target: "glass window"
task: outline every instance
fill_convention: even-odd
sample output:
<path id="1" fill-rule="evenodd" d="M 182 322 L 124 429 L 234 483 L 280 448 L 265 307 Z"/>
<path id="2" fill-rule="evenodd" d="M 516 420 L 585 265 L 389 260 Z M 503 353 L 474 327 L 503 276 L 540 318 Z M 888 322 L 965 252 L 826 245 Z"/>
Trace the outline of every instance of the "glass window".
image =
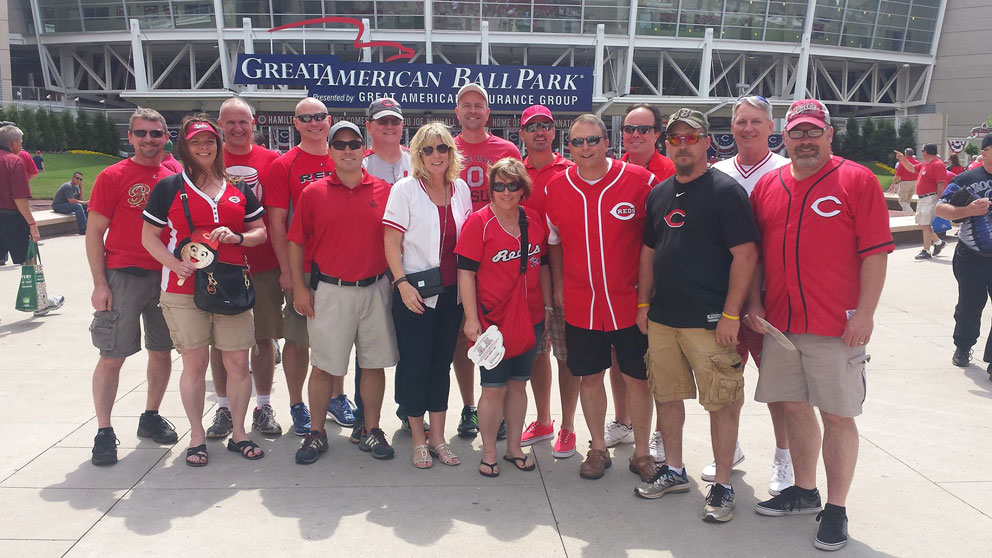
<path id="1" fill-rule="evenodd" d="M 677 20 L 678 0 L 639 0 L 638 4 L 636 33 L 640 35 L 675 36 L 677 29 Z"/>
<path id="2" fill-rule="evenodd" d="M 772 0 L 768 6 L 768 16 L 766 20 L 765 41 L 800 42 L 804 28 L 805 18 L 806 2 L 794 0 L 781 1 L 777 0 Z"/>
<path id="3" fill-rule="evenodd" d="M 168 1 L 126 0 L 127 18 L 138 19 L 141 29 L 155 29 L 172 28 L 173 24 L 171 12 L 171 6 Z"/>
<path id="4" fill-rule="evenodd" d="M 480 26 L 481 2 L 477 0 L 471 1 L 443 1 L 435 0 L 433 4 L 434 20 L 434 28 L 442 30 L 478 30 Z"/>
<path id="5" fill-rule="evenodd" d="M 487 0 L 482 3 L 482 17 L 490 22 L 490 31 L 530 32 L 531 0 Z"/>
<path id="6" fill-rule="evenodd" d="M 175 21 L 177 28 L 191 28 L 214 27 L 215 25 L 213 2 L 209 0 L 172 0 Z"/>
<path id="7" fill-rule="evenodd" d="M 224 0 L 223 5 L 225 19 L 224 24 L 227 28 L 242 27 L 244 18 L 249 18 L 254 28 L 270 28 L 272 25 L 272 20 L 270 16 L 269 4 L 268 0 Z"/>
<path id="8" fill-rule="evenodd" d="M 629 0 L 584 0 L 583 32 L 589 34 L 595 34 L 597 25 L 604 24 L 606 34 L 627 34 L 629 19 Z"/>
<path id="9" fill-rule="evenodd" d="M 533 31 L 549 33 L 581 33 L 582 0 L 533 0 Z"/>
<path id="10" fill-rule="evenodd" d="M 406 0 L 378 0 L 376 4 L 377 14 L 376 27 L 383 29 L 424 29 L 425 25 L 424 18 L 424 5 L 422 1 Z"/>
<path id="11" fill-rule="evenodd" d="M 42 33 L 58 33 L 82 31 L 82 15 L 79 8 L 79 3 L 75 0 L 39 0 L 39 7 Z"/>

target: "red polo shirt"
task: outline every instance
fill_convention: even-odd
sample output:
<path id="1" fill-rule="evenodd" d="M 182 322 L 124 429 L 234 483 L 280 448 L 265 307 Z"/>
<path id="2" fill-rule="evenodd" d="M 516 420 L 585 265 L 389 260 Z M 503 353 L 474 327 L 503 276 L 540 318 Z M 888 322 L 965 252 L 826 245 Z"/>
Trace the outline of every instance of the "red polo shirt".
<path id="1" fill-rule="evenodd" d="M 646 167 L 650 172 L 656 176 L 659 183 L 676 174 L 676 170 L 674 164 L 670 158 L 656 151 L 650 158 Z M 629 157 L 629 153 L 625 153 L 621 158 L 621 161 L 628 162 Z"/>
<path id="2" fill-rule="evenodd" d="M 917 196 L 922 196 L 937 193 L 937 182 L 942 181 L 947 182 L 947 174 L 944 164 L 939 157 L 935 157 L 928 162 L 924 162 L 920 167 L 916 189 Z"/>
<path id="3" fill-rule="evenodd" d="M 559 154 L 555 153 L 552 162 L 539 169 L 532 164 L 529 155 L 523 162 L 532 183 L 530 196 L 526 199 L 521 201 L 521 205 L 532 208 L 536 211 L 544 224 L 546 217 L 545 205 L 546 195 L 546 186 L 552 177 L 574 165 L 572 161 L 566 159 Z"/>
<path id="4" fill-rule="evenodd" d="M 264 175 L 263 182 L 268 190 L 264 206 L 287 210 L 287 232 L 293 217 L 294 208 L 303 190 L 307 185 L 330 175 L 334 168 L 334 163 L 329 154 L 324 156 L 312 155 L 297 146 L 273 161 Z M 304 269 L 308 272 L 313 256 L 308 246 L 305 250 Z"/>
<path id="5" fill-rule="evenodd" d="M 38 175 L 40 172 L 30 153 L 22 149 L 17 155 L 24 163 L 24 168 L 29 181 Z"/>
<path id="6" fill-rule="evenodd" d="M 253 144 L 249 153 L 244 155 L 231 153 L 225 149 L 223 153 L 226 170 L 230 175 L 244 179 L 246 184 L 252 191 L 259 203 L 264 206 L 267 201 L 262 183 L 261 177 L 273 162 L 281 154 Z M 269 237 L 264 243 L 257 246 L 244 248 L 253 273 L 258 273 L 272 270 L 278 268 L 278 262 Z M 269 217 L 266 213 L 263 219 L 267 229 L 269 225 Z"/>
<path id="7" fill-rule="evenodd" d="M 336 173 L 332 172 L 329 176 L 306 187 L 299 197 L 287 239 L 313 253 L 313 259 L 322 274 L 333 276 L 345 281 L 356 281 L 384 273 L 387 267 L 385 256 L 382 219 L 391 184 L 368 174 L 363 168 L 361 183 L 353 189 L 342 184 Z"/>
<path id="8" fill-rule="evenodd" d="M 562 244 L 565 320 L 571 325 L 589 330 L 612 331 L 634 326 L 636 320 L 638 265 L 646 217 L 646 201 L 651 188 L 660 181 L 645 168 L 610 159 L 611 168 L 596 184 L 590 184 L 578 175 L 577 167 L 572 167 L 551 179 L 547 186 L 546 212 L 550 228 L 549 244 Z"/>
<path id="9" fill-rule="evenodd" d="M 498 160 L 507 157 L 521 158 L 519 150 L 512 142 L 491 134 L 487 139 L 479 143 L 467 143 L 460 134 L 453 139 L 462 159 L 462 171 L 460 176 L 469 186 L 474 212 L 489 204 L 488 181 L 489 167 Z"/>
<path id="10" fill-rule="evenodd" d="M 906 157 L 904 160 L 909 164 L 898 163 L 894 176 L 900 178 L 900 180 L 910 181 L 917 180 L 919 171 L 919 169 L 914 171 L 912 168 L 921 163 L 913 157 Z M 910 165 L 914 166 L 910 167 Z"/>
<path id="11" fill-rule="evenodd" d="M 28 199 L 32 196 L 28 181 L 28 177 L 24 169 L 25 165 L 19 156 L 4 148 L 0 148 L 0 209 L 17 210 L 14 199 Z"/>
<path id="12" fill-rule="evenodd" d="M 849 312 L 856 309 L 860 292 L 861 261 L 870 255 L 894 251 L 894 243 L 889 229 L 888 212 L 878 179 L 867 168 L 834 155 L 816 174 L 800 182 L 793 178 L 790 164 L 763 175 L 751 195 L 751 202 L 760 235 L 767 296 L 765 300 L 768 321 L 780 330 L 800 334 L 810 333 L 823 336 L 840 337 L 843 333 Z"/>

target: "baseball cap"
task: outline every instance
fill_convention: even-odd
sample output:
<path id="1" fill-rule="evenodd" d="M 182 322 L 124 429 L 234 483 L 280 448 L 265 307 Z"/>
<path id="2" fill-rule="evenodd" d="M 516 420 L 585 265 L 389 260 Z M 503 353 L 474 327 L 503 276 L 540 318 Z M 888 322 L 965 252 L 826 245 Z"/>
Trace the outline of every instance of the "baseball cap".
<path id="1" fill-rule="evenodd" d="M 459 102 L 461 97 L 466 93 L 471 92 L 475 92 L 480 94 L 486 99 L 487 105 L 489 101 L 487 92 L 485 88 L 478 84 L 474 83 L 468 83 L 460 88 L 456 95 L 456 103 Z"/>
<path id="2" fill-rule="evenodd" d="M 207 132 L 213 134 L 219 141 L 221 138 L 218 132 L 210 123 L 202 121 L 198 121 L 190 124 L 185 135 L 185 140 L 188 140 L 197 134 L 203 132 Z"/>
<path id="3" fill-rule="evenodd" d="M 540 105 L 532 105 L 524 110 L 521 116 L 521 127 L 526 126 L 533 118 L 541 116 L 545 117 L 553 121 L 553 117 L 551 111 L 546 106 Z"/>
<path id="4" fill-rule="evenodd" d="M 328 141 L 332 141 L 337 133 L 345 129 L 350 130 L 357 134 L 359 138 L 362 138 L 361 129 L 355 124 L 348 121 L 341 120 L 334 124 L 330 129 Z"/>
<path id="5" fill-rule="evenodd" d="M 370 105 L 367 111 L 367 116 L 372 120 L 377 120 L 383 117 L 392 116 L 403 120 L 402 110 L 400 104 L 391 98 L 380 98 L 373 101 Z"/>
<path id="6" fill-rule="evenodd" d="M 983 138 L 981 145 L 981 149 L 983 150 L 989 147 L 992 147 L 992 133 L 987 133 Z"/>
<path id="7" fill-rule="evenodd" d="M 828 110 L 823 103 L 815 99 L 804 99 L 795 102 L 791 105 L 787 114 L 786 119 L 785 131 L 789 131 L 800 123 L 810 123 L 820 127 L 825 128 L 830 125 L 830 115 Z"/>
<path id="8" fill-rule="evenodd" d="M 922 151 L 929 154 L 933 155 L 937 155 L 937 145 L 934 143 L 928 143 L 923 146 Z"/>
<path id="9" fill-rule="evenodd" d="M 702 112 L 688 108 L 681 108 L 670 116 L 668 126 L 670 129 L 676 122 L 683 122 L 695 129 L 699 129 L 708 130 L 708 119 Z"/>

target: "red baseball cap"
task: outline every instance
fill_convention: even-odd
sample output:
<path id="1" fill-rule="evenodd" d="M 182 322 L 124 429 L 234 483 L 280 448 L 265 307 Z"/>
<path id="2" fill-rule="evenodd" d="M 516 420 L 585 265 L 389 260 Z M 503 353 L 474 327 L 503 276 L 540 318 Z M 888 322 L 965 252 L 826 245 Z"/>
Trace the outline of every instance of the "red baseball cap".
<path id="1" fill-rule="evenodd" d="M 523 111 L 521 118 L 521 127 L 526 126 L 530 121 L 536 117 L 543 116 L 549 119 L 553 122 L 554 120 L 551 111 L 546 106 L 540 105 L 532 105 Z"/>
<path id="2" fill-rule="evenodd" d="M 198 121 L 190 124 L 186 132 L 185 139 L 188 140 L 197 134 L 203 132 L 207 132 L 213 134 L 220 142 L 221 138 L 219 133 L 210 123 L 202 121 Z"/>
<path id="3" fill-rule="evenodd" d="M 813 124 L 821 128 L 827 128 L 830 124 L 830 115 L 828 110 L 823 103 L 815 99 L 804 99 L 795 102 L 791 105 L 787 114 L 786 119 L 785 131 L 789 131 L 799 124 L 804 123 L 808 123 Z"/>

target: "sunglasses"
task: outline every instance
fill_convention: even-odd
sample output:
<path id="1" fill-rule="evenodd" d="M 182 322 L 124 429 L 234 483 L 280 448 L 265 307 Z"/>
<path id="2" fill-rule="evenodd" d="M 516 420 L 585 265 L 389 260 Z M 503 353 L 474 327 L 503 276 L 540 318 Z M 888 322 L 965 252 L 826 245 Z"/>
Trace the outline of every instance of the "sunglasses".
<path id="1" fill-rule="evenodd" d="M 312 121 L 322 121 L 328 118 L 329 114 L 326 112 L 318 112 L 320 113 L 295 115 L 294 118 L 299 120 L 304 123 L 309 123 Z"/>
<path id="2" fill-rule="evenodd" d="M 589 136 L 584 138 L 570 138 L 569 143 L 574 147 L 580 147 L 586 144 L 591 146 L 599 144 L 602 139 L 604 139 L 603 136 Z"/>
<path id="3" fill-rule="evenodd" d="M 553 123 L 547 122 L 541 122 L 539 123 L 532 123 L 528 124 L 523 128 L 525 131 L 533 133 L 539 130 L 542 131 L 551 131 L 554 127 Z"/>
<path id="4" fill-rule="evenodd" d="M 363 142 L 359 140 L 351 140 L 349 141 L 335 141 L 331 142 L 331 147 L 335 150 L 339 151 L 343 151 L 347 149 L 353 150 L 357 150 L 363 147 Z"/>
<path id="5" fill-rule="evenodd" d="M 689 145 L 693 145 L 699 142 L 706 135 L 701 133 L 690 133 L 692 134 L 680 135 L 669 135 L 666 140 L 669 145 L 676 146 L 682 143 Z"/>
<path id="6" fill-rule="evenodd" d="M 744 102 L 748 100 L 756 100 L 767 105 L 769 102 L 765 97 L 758 95 L 752 95 L 750 96 L 744 96 L 737 99 L 735 103 L 735 106 L 739 105 Z"/>
<path id="7" fill-rule="evenodd" d="M 822 137 L 826 130 L 826 128 L 813 128 L 815 129 L 803 130 L 792 130 L 787 132 L 788 136 L 793 139 L 802 139 L 803 137 L 816 138 Z"/>
<path id="8" fill-rule="evenodd" d="M 632 134 L 636 132 L 643 135 L 647 134 L 655 130 L 655 127 L 651 125 L 623 125 L 622 128 L 623 133 Z"/>
<path id="9" fill-rule="evenodd" d="M 429 156 L 433 154 L 436 149 L 439 154 L 447 154 L 451 149 L 451 147 L 447 145 L 442 143 L 434 147 L 430 146 L 426 146 L 422 147 L 420 151 L 423 156 Z"/>
<path id="10" fill-rule="evenodd" d="M 149 135 L 153 138 L 160 138 L 166 135 L 167 132 L 160 130 L 142 130 L 140 129 L 131 131 L 132 135 L 133 135 L 139 138 L 143 138 Z"/>
<path id="11" fill-rule="evenodd" d="M 502 192 L 505 190 L 512 192 L 516 192 L 523 189 L 523 183 L 514 181 L 516 182 L 502 183 L 504 182 L 493 182 L 491 186 L 494 192 Z"/>
<path id="12" fill-rule="evenodd" d="M 394 117 L 382 117 L 384 118 L 374 119 L 371 121 L 379 124 L 383 126 L 398 126 L 403 124 L 403 121 L 401 119 Z"/>

